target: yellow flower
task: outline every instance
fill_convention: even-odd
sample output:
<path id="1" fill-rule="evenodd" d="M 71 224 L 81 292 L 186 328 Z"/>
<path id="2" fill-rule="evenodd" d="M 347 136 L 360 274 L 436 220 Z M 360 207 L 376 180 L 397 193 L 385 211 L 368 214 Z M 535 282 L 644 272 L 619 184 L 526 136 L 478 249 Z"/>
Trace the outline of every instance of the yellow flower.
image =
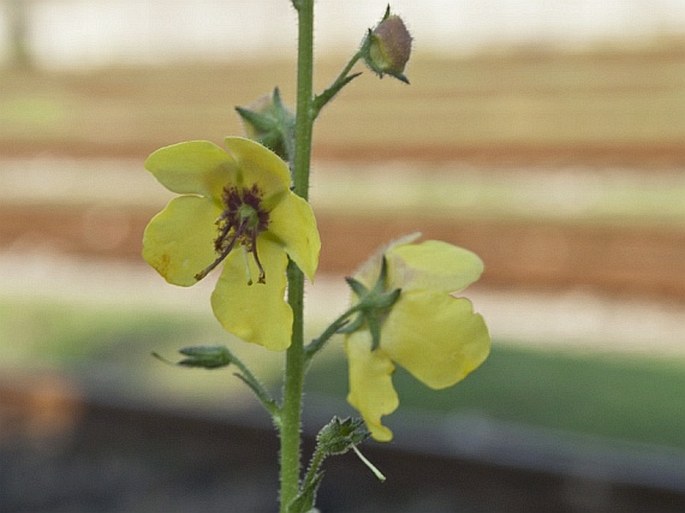
<path id="1" fill-rule="evenodd" d="M 451 293 L 461 290 L 478 279 L 483 269 L 482 261 L 474 254 L 464 249 L 439 241 L 430 240 L 419 244 L 412 244 L 418 234 L 392 244 L 376 255 L 355 275 L 354 280 L 368 290 L 376 288 L 380 276 L 382 292 L 402 290 L 393 305 L 380 312 L 380 339 L 374 340 L 372 322 L 367 321 L 346 337 L 345 346 L 349 362 L 349 379 L 350 389 L 348 400 L 362 415 L 373 437 L 380 441 L 392 440 L 392 432 L 381 423 L 381 417 L 392 413 L 400 403 L 392 382 L 395 364 L 401 365 L 420 381 L 434 389 L 441 389 L 454 385 L 474 370 L 486 359 L 490 349 L 490 338 L 483 318 L 478 314 L 474 314 L 471 303 L 466 299 L 453 297 Z M 382 269 L 384 259 L 387 269 Z"/>
<path id="2" fill-rule="evenodd" d="M 237 137 L 231 137 L 224 140 L 228 151 L 208 141 L 188 141 L 162 148 L 152 153 L 144 165 L 166 189 L 179 194 L 146 226 L 143 241 L 143 258 L 170 283 L 182 286 L 194 285 L 223 261 L 223 268 L 211 298 L 214 314 L 226 330 L 247 341 L 259 344 L 271 350 L 283 350 L 289 346 L 292 328 L 292 312 L 284 297 L 287 282 L 286 269 L 289 256 L 311 281 L 317 267 L 320 248 L 320 240 L 313 212 L 309 204 L 290 190 L 290 174 L 287 164 L 272 152 L 254 141 Z"/>

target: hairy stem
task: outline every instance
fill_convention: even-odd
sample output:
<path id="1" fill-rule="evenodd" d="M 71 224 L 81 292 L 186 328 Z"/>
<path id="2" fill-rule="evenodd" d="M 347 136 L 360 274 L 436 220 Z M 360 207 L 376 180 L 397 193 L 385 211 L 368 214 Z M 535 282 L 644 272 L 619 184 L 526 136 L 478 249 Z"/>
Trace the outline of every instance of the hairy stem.
<path id="1" fill-rule="evenodd" d="M 351 316 L 360 310 L 361 304 L 358 303 L 339 316 L 336 320 L 332 322 L 320 336 L 310 342 L 310 344 L 305 347 L 305 356 L 307 362 L 319 351 L 323 348 L 330 338 L 336 334 L 347 325 Z"/>
<path id="2" fill-rule="evenodd" d="M 350 72 L 359 59 L 361 58 L 363 54 L 361 50 L 353 56 L 332 84 L 324 91 L 320 94 L 316 95 L 313 102 L 313 112 L 312 116 L 315 120 L 321 109 L 328 103 L 350 82 L 361 74 L 361 72 L 350 74 Z"/>
<path id="3" fill-rule="evenodd" d="M 284 388 L 280 419 L 280 513 L 286 513 L 288 506 L 298 494 L 301 465 L 301 417 L 305 362 L 303 331 L 303 310 L 304 280 L 303 273 L 291 262 L 288 267 L 288 301 L 292 309 L 294 317 L 291 347 L 287 350 Z M 312 138 L 313 64 L 313 0 L 298 0 L 295 4 L 298 15 L 298 46 L 296 119 L 293 170 L 294 192 L 306 200 L 308 196 Z"/>

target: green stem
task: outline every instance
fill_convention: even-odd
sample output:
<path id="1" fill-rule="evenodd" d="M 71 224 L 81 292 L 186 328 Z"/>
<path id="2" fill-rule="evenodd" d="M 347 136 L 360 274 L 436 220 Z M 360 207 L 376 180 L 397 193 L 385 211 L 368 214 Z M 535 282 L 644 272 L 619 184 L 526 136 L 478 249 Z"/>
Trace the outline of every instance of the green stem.
<path id="1" fill-rule="evenodd" d="M 350 75 L 350 72 L 356 63 L 360 60 L 363 55 L 363 51 L 359 50 L 350 60 L 340 73 L 333 83 L 323 92 L 314 98 L 313 107 L 313 118 L 315 119 L 318 115 L 321 109 L 335 97 L 340 91 L 345 86 L 355 78 L 362 74 L 361 72 Z"/>
<path id="2" fill-rule="evenodd" d="M 348 324 L 349 317 L 360 310 L 362 306 L 361 303 L 358 303 L 347 310 L 328 326 L 320 336 L 310 342 L 305 349 L 305 356 L 307 362 L 320 350 L 324 347 L 328 340 Z"/>
<path id="3" fill-rule="evenodd" d="M 239 359 L 231 354 L 232 362 L 240 371 L 234 375 L 244 382 L 255 394 L 263 406 L 272 417 L 277 425 L 280 423 L 278 408 L 276 403 L 266 390 L 261 383 L 244 363 Z"/>
<path id="4" fill-rule="evenodd" d="M 287 352 L 283 398 L 279 425 L 280 431 L 280 513 L 285 513 L 287 506 L 297 495 L 299 488 L 299 478 L 301 466 L 301 417 L 305 362 L 304 354 L 302 314 L 303 310 L 303 296 L 304 284 L 302 272 L 291 262 L 288 268 L 288 301 L 294 313 L 292 342 Z"/>
<path id="5" fill-rule="evenodd" d="M 300 0 L 298 11 L 298 52 L 297 75 L 297 92 L 295 138 L 294 173 L 294 192 L 306 200 L 308 196 L 313 124 L 313 12 L 313 0 Z"/>
<path id="6" fill-rule="evenodd" d="M 318 444 L 311 459 L 310 465 L 303 480 L 302 489 L 306 489 L 313 484 L 322 465 L 327 456 L 327 452 L 323 450 Z"/>
<path id="7" fill-rule="evenodd" d="M 286 513 L 288 506 L 298 494 L 301 466 L 301 417 L 305 362 L 303 330 L 303 312 L 304 280 L 303 273 L 291 262 L 288 267 L 288 302 L 293 312 L 293 328 L 291 345 L 287 351 L 283 397 L 280 419 L 280 513 Z M 308 196 L 313 122 L 312 112 L 313 90 L 313 0 L 301 0 L 292 3 L 297 8 L 298 18 L 297 107 L 295 133 L 295 150 L 293 168 L 294 192 L 306 200 Z"/>

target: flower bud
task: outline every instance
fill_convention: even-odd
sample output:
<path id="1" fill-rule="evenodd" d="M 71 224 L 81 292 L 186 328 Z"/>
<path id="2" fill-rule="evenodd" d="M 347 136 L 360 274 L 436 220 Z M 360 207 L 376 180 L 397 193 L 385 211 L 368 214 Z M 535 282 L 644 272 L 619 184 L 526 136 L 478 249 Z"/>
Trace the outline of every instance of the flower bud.
<path id="1" fill-rule="evenodd" d="M 208 369 L 213 369 L 227 366 L 231 364 L 233 359 L 228 349 L 222 346 L 193 346 L 180 349 L 178 352 L 187 357 L 178 362 L 178 366 L 197 367 Z"/>
<path id="2" fill-rule="evenodd" d="M 363 44 L 362 49 L 364 59 L 368 67 L 382 78 L 384 74 L 388 74 L 406 83 L 410 83 L 403 73 L 411 53 L 412 38 L 403 21 L 399 16 L 391 14 L 389 5 L 382 20 L 374 29 L 370 30 Z"/>
<path id="3" fill-rule="evenodd" d="M 294 134 L 295 116 L 283 105 L 278 87 L 271 95 L 265 95 L 246 108 L 235 107 L 242 120 L 247 137 L 260 143 L 273 151 L 285 161 L 289 161 L 292 156 L 289 150 L 292 146 Z"/>
<path id="4" fill-rule="evenodd" d="M 352 446 L 360 444 L 370 436 L 370 433 L 366 430 L 362 419 L 356 419 L 349 418 L 341 419 L 336 416 L 334 416 L 329 423 L 320 430 L 317 436 L 317 444 L 326 456 L 331 455 L 340 455 L 346 453 Z"/>

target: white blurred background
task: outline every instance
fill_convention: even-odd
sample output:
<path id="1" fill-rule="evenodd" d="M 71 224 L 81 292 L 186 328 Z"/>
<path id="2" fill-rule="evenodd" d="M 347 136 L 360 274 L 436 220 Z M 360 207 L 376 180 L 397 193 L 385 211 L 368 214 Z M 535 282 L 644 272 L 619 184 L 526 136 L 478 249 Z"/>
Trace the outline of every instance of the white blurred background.
<path id="1" fill-rule="evenodd" d="M 105 65 L 114 63 L 155 62 L 188 58 L 239 60 L 256 54 L 281 56 L 291 54 L 295 44 L 294 11 L 287 0 L 5 0 L 0 11 L 0 57 L 8 59 L 9 8 L 22 9 L 25 13 L 30 51 L 40 65 L 49 67 Z M 390 7 L 408 20 L 419 51 L 444 54 L 465 53 L 487 49 L 507 49 L 513 46 L 570 46 L 580 48 L 599 45 L 622 46 L 660 38 L 676 37 L 685 33 L 685 2 L 681 0 L 618 0 L 598 2 L 593 0 L 422 0 L 396 0 Z M 364 0 L 322 1 L 317 2 L 317 46 L 319 51 L 338 51 L 348 54 L 348 48 L 357 44 L 371 20 L 378 20 L 383 13 L 383 4 Z"/>

